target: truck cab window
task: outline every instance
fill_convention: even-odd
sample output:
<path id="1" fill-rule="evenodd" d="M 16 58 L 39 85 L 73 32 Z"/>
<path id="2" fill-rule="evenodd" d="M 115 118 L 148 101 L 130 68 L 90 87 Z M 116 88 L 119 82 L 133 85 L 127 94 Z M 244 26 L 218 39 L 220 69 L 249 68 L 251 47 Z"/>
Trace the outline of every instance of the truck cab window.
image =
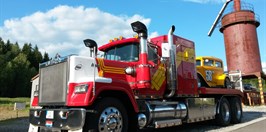
<path id="1" fill-rule="evenodd" d="M 132 43 L 130 44 L 126 44 L 117 46 L 107 50 L 105 53 L 104 58 L 108 60 L 112 60 L 121 61 L 129 62 L 138 61 L 139 53 L 139 48 L 137 44 L 138 43 Z"/>

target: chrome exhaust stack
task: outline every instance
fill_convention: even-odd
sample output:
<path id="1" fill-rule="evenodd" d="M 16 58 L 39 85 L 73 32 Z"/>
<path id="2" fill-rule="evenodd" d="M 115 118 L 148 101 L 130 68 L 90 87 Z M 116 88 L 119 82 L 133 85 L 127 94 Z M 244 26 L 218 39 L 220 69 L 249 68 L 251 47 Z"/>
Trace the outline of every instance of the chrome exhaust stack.
<path id="1" fill-rule="evenodd" d="M 169 61 L 167 63 L 167 78 L 168 78 L 167 80 L 168 88 L 170 91 L 170 93 L 165 96 L 169 98 L 172 97 L 174 95 L 177 88 L 177 80 L 176 76 L 177 78 L 176 65 L 176 46 L 174 45 L 173 38 L 173 34 L 175 30 L 175 26 L 173 25 L 169 31 L 168 34 L 168 39 L 169 53 L 170 51 L 169 56 Z"/>
<path id="2" fill-rule="evenodd" d="M 132 30 L 137 33 L 140 38 L 140 49 L 139 60 L 140 64 L 137 66 L 136 71 L 137 87 L 140 88 L 150 88 L 151 86 L 150 70 L 150 66 L 148 62 L 148 52 L 147 41 L 148 33 L 147 35 L 147 30 L 146 25 L 138 21 L 135 22 L 131 23 Z"/>

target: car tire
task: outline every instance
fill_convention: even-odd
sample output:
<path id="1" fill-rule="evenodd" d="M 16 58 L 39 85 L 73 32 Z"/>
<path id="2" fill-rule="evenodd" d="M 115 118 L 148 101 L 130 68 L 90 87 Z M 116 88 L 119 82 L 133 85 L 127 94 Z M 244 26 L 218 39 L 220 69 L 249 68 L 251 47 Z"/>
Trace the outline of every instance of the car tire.
<path id="1" fill-rule="evenodd" d="M 205 81 L 200 74 L 197 74 L 198 87 L 209 87 L 207 83 Z"/>
<path id="2" fill-rule="evenodd" d="M 232 84 L 229 78 L 225 78 L 224 83 L 224 88 L 231 89 L 232 89 Z"/>

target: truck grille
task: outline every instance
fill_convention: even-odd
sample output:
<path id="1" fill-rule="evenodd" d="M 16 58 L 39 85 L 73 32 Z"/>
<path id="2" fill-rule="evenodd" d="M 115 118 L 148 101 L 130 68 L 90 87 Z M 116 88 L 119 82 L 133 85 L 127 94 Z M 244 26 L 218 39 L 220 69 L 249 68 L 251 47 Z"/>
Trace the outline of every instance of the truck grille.
<path id="1" fill-rule="evenodd" d="M 65 105 L 66 103 L 67 86 L 68 78 L 68 61 L 64 61 L 56 64 L 44 67 L 40 67 L 40 77 L 39 88 L 40 86 L 39 95 L 39 104 L 42 105 Z"/>

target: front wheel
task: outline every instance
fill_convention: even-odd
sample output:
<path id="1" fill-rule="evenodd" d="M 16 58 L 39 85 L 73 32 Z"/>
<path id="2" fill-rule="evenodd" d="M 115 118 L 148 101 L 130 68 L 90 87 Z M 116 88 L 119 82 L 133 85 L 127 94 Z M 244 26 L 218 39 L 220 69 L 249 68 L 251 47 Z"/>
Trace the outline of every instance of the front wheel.
<path id="1" fill-rule="evenodd" d="M 94 107 L 94 111 L 95 109 L 96 113 L 90 114 L 87 115 L 85 124 L 83 129 L 87 132 L 89 131 L 98 132 L 126 132 L 128 127 L 128 120 L 127 113 L 122 103 L 122 102 L 115 98 L 108 97 L 101 99 Z"/>

